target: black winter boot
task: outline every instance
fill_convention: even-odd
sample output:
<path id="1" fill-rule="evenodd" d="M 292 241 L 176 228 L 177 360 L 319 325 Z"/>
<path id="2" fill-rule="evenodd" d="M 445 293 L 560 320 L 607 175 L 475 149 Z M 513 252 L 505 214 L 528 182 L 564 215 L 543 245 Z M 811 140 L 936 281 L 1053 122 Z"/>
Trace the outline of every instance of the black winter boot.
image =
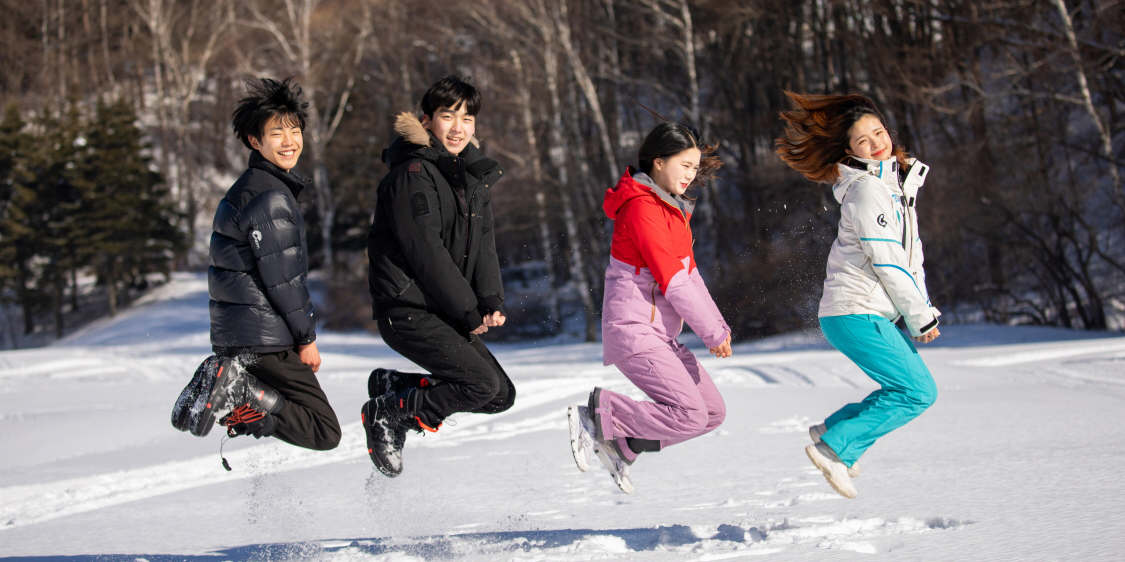
<path id="1" fill-rule="evenodd" d="M 284 405 L 284 398 L 274 389 L 262 383 L 255 377 L 243 371 L 237 360 L 229 357 L 221 359 L 210 386 L 209 392 L 200 394 L 195 408 L 193 407 L 189 430 L 193 435 L 204 436 L 208 434 L 218 417 L 221 424 L 232 419 L 228 416 L 238 409 L 248 405 L 236 419 L 236 423 L 256 421 L 265 415 L 279 412 Z M 260 417 L 251 411 L 261 412 Z"/>
<path id="2" fill-rule="evenodd" d="M 172 426 L 181 431 L 188 431 L 196 425 L 203 410 L 206 406 L 217 372 L 222 362 L 222 358 L 212 355 L 205 359 L 195 372 L 193 377 L 177 398 L 175 402 L 171 418 Z"/>
<path id="3" fill-rule="evenodd" d="M 413 388 L 425 388 L 433 385 L 432 379 L 421 374 L 415 373 L 406 373 L 395 370 L 382 368 L 376 368 L 371 373 L 368 380 L 369 398 L 373 398 L 390 393 L 396 393 Z"/>
<path id="4" fill-rule="evenodd" d="M 423 393 L 418 388 L 410 388 L 394 393 L 388 393 L 371 399 L 361 409 L 361 421 L 365 430 L 369 454 L 376 468 L 389 477 L 395 477 L 403 471 L 402 451 L 408 430 L 422 431 L 423 429 L 436 432 L 442 423 L 430 420 L 427 413 L 420 411 Z"/>
<path id="5" fill-rule="evenodd" d="M 285 397 L 252 375 L 243 372 L 239 369 L 232 369 L 232 375 L 237 373 L 241 381 L 232 376 L 228 383 L 234 387 L 228 398 L 228 405 L 232 406 L 229 413 L 219 420 L 219 425 L 225 426 L 230 437 L 241 435 L 252 435 L 256 438 L 269 437 L 277 427 L 277 419 L 273 414 L 279 413 L 285 405 Z"/>

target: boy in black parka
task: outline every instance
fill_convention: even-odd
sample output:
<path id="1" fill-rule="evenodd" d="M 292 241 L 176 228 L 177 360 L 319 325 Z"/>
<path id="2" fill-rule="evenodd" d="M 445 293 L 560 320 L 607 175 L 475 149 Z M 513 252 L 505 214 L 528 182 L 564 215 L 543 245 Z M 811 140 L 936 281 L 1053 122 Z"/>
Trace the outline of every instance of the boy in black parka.
<path id="1" fill-rule="evenodd" d="M 228 402 L 230 413 L 218 421 L 233 435 L 273 436 L 291 444 L 315 450 L 328 450 L 337 447 L 341 437 L 339 422 L 315 376 L 321 364 L 316 339 L 313 309 L 306 283 L 308 268 L 305 226 L 296 198 L 310 182 L 291 173 L 302 151 L 307 102 L 300 100 L 300 88 L 285 82 L 263 79 L 246 81 L 248 96 L 240 101 L 233 115 L 234 134 L 251 150 L 248 167 L 220 202 L 216 211 L 210 243 L 208 281 L 210 299 L 211 341 L 215 353 L 229 370 L 217 378 L 226 388 L 215 387 L 211 401 Z"/>
<path id="2" fill-rule="evenodd" d="M 430 373 L 423 375 L 376 369 L 369 380 L 369 400 L 362 409 L 362 419 L 367 435 L 369 453 L 376 467 L 387 476 L 397 476 L 402 470 L 401 452 L 407 429 L 437 431 L 444 419 L 456 412 L 499 413 L 512 406 L 516 392 L 509 378 L 478 336 L 506 321 L 502 306 L 504 296 L 495 245 L 489 190 L 504 174 L 497 162 L 482 155 L 473 136 L 481 100 L 477 89 L 457 76 L 445 76 L 430 87 L 421 100 L 422 118 L 406 112 L 397 117 L 395 131 L 400 135 L 382 155 L 391 170 L 378 186 L 376 210 L 368 239 L 369 285 L 380 335 L 390 347 Z"/>

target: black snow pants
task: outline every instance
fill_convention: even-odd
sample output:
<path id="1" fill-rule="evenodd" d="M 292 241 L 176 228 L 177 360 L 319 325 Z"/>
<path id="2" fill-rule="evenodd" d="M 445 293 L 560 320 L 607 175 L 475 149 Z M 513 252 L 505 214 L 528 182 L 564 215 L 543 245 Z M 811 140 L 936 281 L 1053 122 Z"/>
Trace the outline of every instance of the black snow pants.
<path id="1" fill-rule="evenodd" d="M 418 310 L 409 314 L 380 319 L 378 323 L 379 333 L 388 346 L 427 371 L 436 384 L 419 389 L 423 394 L 420 408 L 421 418 L 440 422 L 453 413 L 464 412 L 493 414 L 505 411 L 515 402 L 516 390 L 503 369 L 478 336 L 461 332 L 436 315 L 427 311 Z"/>
<path id="2" fill-rule="evenodd" d="M 297 351 L 288 350 L 276 353 L 254 354 L 245 369 L 265 384 L 275 389 L 285 397 L 286 403 L 280 412 L 275 415 L 279 423 L 272 436 L 293 445 L 314 450 L 332 450 L 340 443 L 341 431 L 338 419 L 310 366 L 301 363 Z"/>

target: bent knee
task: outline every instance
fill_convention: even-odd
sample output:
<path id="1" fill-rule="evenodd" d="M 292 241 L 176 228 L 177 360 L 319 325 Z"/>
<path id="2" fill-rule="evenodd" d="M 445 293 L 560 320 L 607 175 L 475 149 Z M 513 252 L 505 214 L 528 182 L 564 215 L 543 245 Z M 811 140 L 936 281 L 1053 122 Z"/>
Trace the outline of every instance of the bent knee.
<path id="1" fill-rule="evenodd" d="M 464 388 L 466 394 L 472 398 L 472 409 L 484 406 L 492 402 L 502 391 L 500 377 L 493 373 L 492 376 L 481 377 L 465 383 Z"/>
<path id="2" fill-rule="evenodd" d="M 724 422 L 726 414 L 725 407 L 720 406 L 720 408 L 716 411 L 709 412 L 709 421 L 707 425 L 707 429 L 712 429 L 716 428 Z"/>
<path id="3" fill-rule="evenodd" d="M 919 413 L 931 407 L 936 401 L 938 393 L 936 387 L 931 380 L 929 385 L 924 386 L 909 393 L 909 397 L 911 402 L 916 408 Z"/>
<path id="4" fill-rule="evenodd" d="M 341 443 L 342 433 L 338 423 L 324 429 L 315 441 L 313 449 L 320 451 L 326 451 L 334 449 Z"/>
<path id="5" fill-rule="evenodd" d="M 680 437 L 688 437 L 696 435 L 714 426 L 711 425 L 712 417 L 705 408 L 682 408 L 676 417 L 677 424 L 676 427 L 671 428 L 673 433 Z"/>

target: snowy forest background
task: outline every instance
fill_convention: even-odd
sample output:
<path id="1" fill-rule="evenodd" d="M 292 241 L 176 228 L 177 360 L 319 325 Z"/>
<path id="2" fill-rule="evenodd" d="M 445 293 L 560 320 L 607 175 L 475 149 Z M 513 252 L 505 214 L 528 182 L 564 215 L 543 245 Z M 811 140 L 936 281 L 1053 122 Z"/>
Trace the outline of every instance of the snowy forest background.
<path id="1" fill-rule="evenodd" d="M 503 163 L 506 179 L 493 190 L 497 239 L 509 294 L 508 337 L 542 337 L 566 330 L 594 342 L 611 226 L 601 210 L 601 193 L 615 182 L 656 120 L 635 101 L 667 116 L 697 124 L 726 162 L 719 178 L 698 193 L 695 254 L 714 295 L 739 339 L 815 326 L 825 256 L 835 234 L 839 208 L 828 191 L 786 168 L 773 153 L 785 92 L 861 93 L 877 99 L 902 144 L 933 167 L 920 206 L 930 293 L 945 319 L 1119 330 L 1125 327 L 1125 192 L 1121 171 L 1125 140 L 1125 3 L 1118 0 L 714 0 L 119 0 L 4 0 L 0 31 L 0 246 L 1 348 L 24 347 L 56 338 L 92 317 L 114 312 L 171 271 L 205 269 L 210 222 L 217 201 L 245 166 L 246 151 L 230 132 L 229 117 L 246 76 L 296 77 L 311 104 L 304 154 L 296 171 L 316 181 L 305 202 L 314 271 L 325 296 L 319 311 L 326 328 L 370 327 L 365 242 L 378 181 L 387 171 L 379 153 L 393 140 L 392 119 L 400 111 L 414 110 L 425 87 L 446 72 L 472 76 L 486 99 L 476 132 L 486 153 Z"/>

